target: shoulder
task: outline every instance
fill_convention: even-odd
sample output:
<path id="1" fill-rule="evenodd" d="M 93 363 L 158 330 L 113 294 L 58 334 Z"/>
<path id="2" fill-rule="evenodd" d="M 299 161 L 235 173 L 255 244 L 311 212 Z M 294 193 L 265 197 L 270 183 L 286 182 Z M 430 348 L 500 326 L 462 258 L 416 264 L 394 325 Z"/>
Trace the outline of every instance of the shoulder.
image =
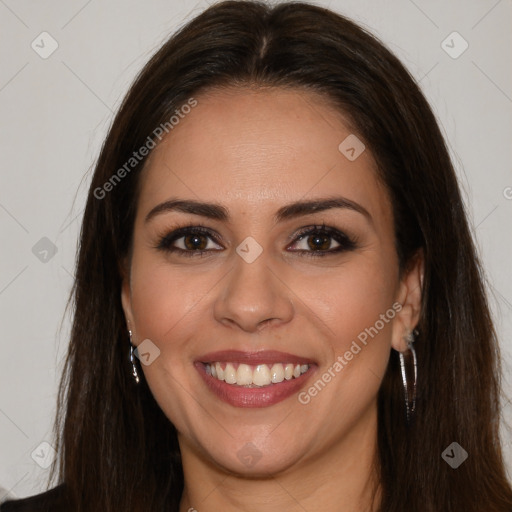
<path id="1" fill-rule="evenodd" d="M 69 512 L 69 508 L 66 502 L 66 496 L 65 485 L 62 484 L 54 488 L 40 494 L 23 499 L 7 501 L 0 506 L 0 512 L 59 512 L 64 511 Z"/>

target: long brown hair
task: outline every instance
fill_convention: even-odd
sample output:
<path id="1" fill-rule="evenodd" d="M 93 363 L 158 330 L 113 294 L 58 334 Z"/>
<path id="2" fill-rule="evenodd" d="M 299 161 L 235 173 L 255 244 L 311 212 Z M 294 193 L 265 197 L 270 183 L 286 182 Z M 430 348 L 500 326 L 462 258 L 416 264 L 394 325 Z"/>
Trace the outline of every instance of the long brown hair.
<path id="1" fill-rule="evenodd" d="M 142 158 L 117 180 L 112 178 L 149 139 L 156 142 L 155 130 L 193 97 L 213 87 L 232 86 L 290 87 L 320 93 L 346 116 L 374 156 L 393 204 L 397 254 L 403 270 L 420 247 L 426 257 L 419 336 L 415 344 L 419 363 L 418 395 L 414 422 L 407 424 L 397 354 L 393 351 L 378 397 L 378 470 L 382 489 L 381 512 L 441 512 L 511 511 L 512 491 L 506 476 L 499 439 L 500 391 L 498 347 L 484 290 L 483 281 L 452 163 L 434 116 L 417 84 L 397 59 L 377 39 L 346 18 L 322 8 L 302 3 L 282 3 L 274 7 L 258 2 L 227 1 L 213 5 L 173 35 L 144 67 L 124 100 L 102 148 L 91 183 L 82 226 L 73 294 L 74 319 L 66 366 L 61 385 L 56 426 L 61 452 L 59 475 L 78 511 L 117 511 L 177 510 L 184 483 L 176 430 L 157 405 L 143 377 L 138 387 L 132 379 L 128 357 L 129 339 L 120 300 L 121 262 L 130 253 L 140 171 L 147 157 Z M 440 455 L 453 441 L 462 446 L 470 457 L 455 470 Z"/>

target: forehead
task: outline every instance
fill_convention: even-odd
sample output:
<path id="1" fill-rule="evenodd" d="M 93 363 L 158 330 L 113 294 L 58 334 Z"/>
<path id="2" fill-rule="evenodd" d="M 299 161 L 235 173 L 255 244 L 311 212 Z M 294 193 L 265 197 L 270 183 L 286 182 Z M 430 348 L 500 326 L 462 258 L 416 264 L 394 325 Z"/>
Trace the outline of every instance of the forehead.
<path id="1" fill-rule="evenodd" d="M 376 217 L 389 215 L 390 206 L 387 195 L 376 174 L 376 164 L 370 151 L 366 149 L 356 158 L 363 146 L 342 114 L 319 94 L 299 89 L 252 89 L 231 88 L 212 91 L 196 96 L 197 106 L 178 123 L 153 152 L 141 177 L 141 191 L 138 208 L 142 214 L 172 196 L 226 204 L 228 208 L 246 210 L 251 206 L 256 213 L 270 212 L 287 202 L 339 194 L 362 204 Z M 347 145 L 356 149 L 346 154 Z"/>

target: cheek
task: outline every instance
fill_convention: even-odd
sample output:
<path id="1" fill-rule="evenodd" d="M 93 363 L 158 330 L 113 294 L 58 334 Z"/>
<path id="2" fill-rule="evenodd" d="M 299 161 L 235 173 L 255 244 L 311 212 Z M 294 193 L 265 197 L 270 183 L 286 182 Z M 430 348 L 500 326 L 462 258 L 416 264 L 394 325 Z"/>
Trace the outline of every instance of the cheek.
<path id="1" fill-rule="evenodd" d="M 317 294 L 308 305 L 322 310 L 322 319 L 329 328 L 330 355 L 312 385 L 301 398 L 302 403 L 314 402 L 317 411 L 323 410 L 326 417 L 326 423 L 333 428 L 338 428 L 344 422 L 350 422 L 361 415 L 364 410 L 372 404 L 378 391 L 388 363 L 391 347 L 391 336 L 393 320 L 397 314 L 394 307 L 397 273 L 393 260 L 387 261 L 374 255 L 370 255 L 343 271 L 337 273 L 328 281 L 329 285 L 321 292 L 317 288 Z M 325 386 L 321 383 L 315 386 L 319 379 L 328 382 Z"/>
<path id="2" fill-rule="evenodd" d="M 194 402 L 200 402 L 202 398 L 193 391 L 200 383 L 191 368 L 191 356 L 199 330 L 204 323 L 205 311 L 201 311 L 201 299 L 207 298 L 208 291 L 212 289 L 215 281 L 207 274 L 193 273 L 176 268 L 146 252 L 133 255 L 131 280 L 133 317 L 136 328 L 137 341 L 149 339 L 159 348 L 159 356 L 149 365 L 141 367 L 153 395 L 161 408 L 179 431 L 192 431 L 193 418 L 189 417 L 189 412 L 194 410 Z M 195 379 L 195 386 L 190 385 L 190 379 Z M 188 388 L 186 393 L 184 387 Z"/>
<path id="3" fill-rule="evenodd" d="M 340 352 L 363 332 L 378 323 L 378 330 L 387 335 L 390 329 L 391 322 L 384 322 L 384 326 L 379 320 L 392 306 L 395 297 L 397 277 L 397 272 L 392 265 L 388 265 L 385 261 L 370 255 L 370 257 L 362 257 L 345 267 L 341 267 L 335 271 L 307 283 L 298 276 L 297 287 L 301 289 L 300 295 L 306 299 L 308 305 L 320 318 L 329 329 L 329 335 L 336 353 Z"/>
<path id="4" fill-rule="evenodd" d="M 194 311 L 199 303 L 213 286 L 214 281 L 209 273 L 194 272 L 170 265 L 161 257 L 157 257 L 146 251 L 140 251 L 140 254 L 134 254 L 132 265 L 131 287 L 132 291 L 132 306 L 135 323 L 137 327 L 137 339 L 149 338 L 163 349 L 169 340 L 173 340 L 173 344 L 180 344 L 180 338 L 176 335 L 184 326 L 193 320 Z"/>

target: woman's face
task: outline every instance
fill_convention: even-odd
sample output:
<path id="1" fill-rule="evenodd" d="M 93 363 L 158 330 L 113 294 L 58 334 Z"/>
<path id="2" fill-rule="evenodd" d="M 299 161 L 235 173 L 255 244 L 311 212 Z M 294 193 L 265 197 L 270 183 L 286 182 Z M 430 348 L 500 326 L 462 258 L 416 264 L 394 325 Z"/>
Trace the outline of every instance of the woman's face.
<path id="1" fill-rule="evenodd" d="M 182 452 L 241 474 L 277 473 L 336 450 L 364 450 L 359 441 L 375 438 L 376 396 L 387 365 L 391 347 L 404 350 L 403 337 L 415 318 L 409 302 L 419 284 L 417 271 L 400 278 L 395 245 L 391 205 L 387 193 L 376 177 L 376 164 L 369 150 L 356 138 L 339 113 L 317 96 L 300 90 L 223 89 L 196 97 L 198 102 L 154 151 L 142 175 L 133 240 L 133 254 L 122 292 L 123 307 L 139 351 L 145 377 L 158 404 L 178 430 Z"/>

